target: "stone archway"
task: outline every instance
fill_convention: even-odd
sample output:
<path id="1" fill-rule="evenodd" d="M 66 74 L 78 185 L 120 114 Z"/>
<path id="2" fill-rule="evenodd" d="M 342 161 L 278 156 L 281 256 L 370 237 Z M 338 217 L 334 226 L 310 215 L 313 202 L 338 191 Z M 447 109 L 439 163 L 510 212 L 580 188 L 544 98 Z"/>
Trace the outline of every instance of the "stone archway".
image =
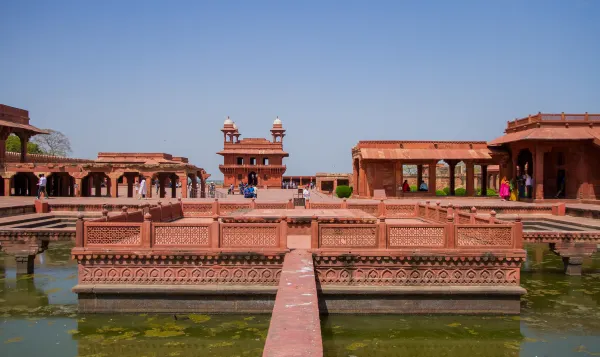
<path id="1" fill-rule="evenodd" d="M 517 157 L 518 175 L 523 175 L 525 172 L 525 168 L 527 168 L 527 172 L 531 177 L 533 174 L 533 156 L 530 150 L 528 149 L 522 149 L 519 153 Z"/>
<path id="2" fill-rule="evenodd" d="M 58 197 L 70 197 L 75 196 L 74 187 L 74 178 L 66 172 L 57 172 L 55 173 L 51 173 L 47 178 L 47 191 L 49 196 Z"/>
<path id="3" fill-rule="evenodd" d="M 258 175 L 256 174 L 257 173 L 253 171 L 249 173 L 247 179 L 248 177 L 248 185 L 258 186 Z"/>
<path id="4" fill-rule="evenodd" d="M 12 183 L 13 193 L 14 196 L 37 196 L 37 184 L 38 180 L 33 173 L 25 172 L 19 172 L 14 175 L 12 179 Z"/>

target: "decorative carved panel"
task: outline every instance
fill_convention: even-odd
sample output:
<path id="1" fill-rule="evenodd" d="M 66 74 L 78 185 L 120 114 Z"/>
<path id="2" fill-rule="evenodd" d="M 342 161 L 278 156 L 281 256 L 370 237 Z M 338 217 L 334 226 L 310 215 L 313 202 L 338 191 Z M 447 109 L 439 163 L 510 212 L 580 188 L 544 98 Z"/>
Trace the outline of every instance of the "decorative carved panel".
<path id="1" fill-rule="evenodd" d="M 212 208 L 212 203 L 193 203 L 195 204 L 184 203 L 183 206 L 184 214 L 186 217 L 209 216 L 213 215 Z"/>
<path id="2" fill-rule="evenodd" d="M 499 285 L 518 286 L 520 281 L 520 267 L 524 258 L 498 259 L 486 262 L 462 257 L 456 257 L 441 264 L 435 257 L 421 257 L 357 256 L 338 256 L 334 258 L 327 256 L 316 256 L 315 261 L 315 267 L 320 285 L 371 285 L 394 286 L 413 286 L 486 285 Z"/>
<path id="3" fill-rule="evenodd" d="M 141 226 L 122 226 L 118 225 L 110 226 L 105 225 L 103 226 L 97 226 L 91 225 L 86 227 L 86 245 L 137 245 L 141 244 Z"/>
<path id="4" fill-rule="evenodd" d="M 278 238 L 278 225 L 267 225 L 247 224 L 241 224 L 237 225 L 223 225 L 221 233 L 221 247 L 276 247 L 279 245 Z"/>
<path id="5" fill-rule="evenodd" d="M 386 216 L 389 217 L 409 217 L 414 216 L 415 209 L 414 205 L 402 205 L 388 204 L 390 205 L 386 205 Z"/>
<path id="6" fill-rule="evenodd" d="M 444 247 L 445 243 L 445 229 L 442 227 L 430 227 L 426 226 L 414 227 L 400 227 L 388 226 L 388 245 L 390 248 L 411 247 Z"/>
<path id="7" fill-rule="evenodd" d="M 154 227 L 154 245 L 192 245 L 209 246 L 209 226 L 187 225 L 177 225 L 172 224 L 168 225 L 159 225 Z"/>
<path id="8" fill-rule="evenodd" d="M 341 225 L 319 225 L 319 246 L 324 248 L 341 247 L 377 247 L 377 230 L 375 225 Z"/>
<path id="9" fill-rule="evenodd" d="M 378 215 L 378 204 L 369 204 L 371 205 L 365 204 L 349 204 L 348 207 L 350 209 L 356 209 L 361 210 L 366 213 L 369 214 L 376 216 Z"/>
<path id="10" fill-rule="evenodd" d="M 250 204 L 230 204 L 220 203 L 219 207 L 219 211 L 220 215 L 226 215 L 234 212 L 240 210 L 246 210 L 250 208 Z"/>
<path id="11" fill-rule="evenodd" d="M 456 242 L 456 247 L 475 246 L 512 246 L 512 231 L 510 226 L 504 227 L 500 226 L 492 226 L 488 227 L 457 227 Z"/>
<path id="12" fill-rule="evenodd" d="M 278 285 L 283 261 L 283 253 L 269 257 L 260 255 L 246 256 L 230 256 L 220 257 L 194 256 L 189 259 L 147 259 L 143 258 L 129 259 L 118 258 L 104 259 L 88 259 L 78 256 L 78 284 L 125 284 L 148 285 L 187 285 L 210 284 L 245 284 Z"/>

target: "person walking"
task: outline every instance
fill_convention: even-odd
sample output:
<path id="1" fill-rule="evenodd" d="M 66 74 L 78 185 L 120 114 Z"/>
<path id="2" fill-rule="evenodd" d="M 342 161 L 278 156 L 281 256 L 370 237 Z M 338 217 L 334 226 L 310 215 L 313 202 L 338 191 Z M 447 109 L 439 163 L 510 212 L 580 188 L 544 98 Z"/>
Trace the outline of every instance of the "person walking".
<path id="1" fill-rule="evenodd" d="M 499 194 L 503 201 L 506 201 L 510 199 L 510 187 L 507 179 L 505 178 L 507 177 L 503 177 L 501 181 Z"/>
<path id="2" fill-rule="evenodd" d="M 47 192 L 46 190 L 47 180 L 44 174 L 40 174 L 39 177 L 38 186 L 38 190 L 37 199 L 40 199 L 40 195 L 43 193 L 44 196 L 42 197 L 47 198 Z"/>
<path id="3" fill-rule="evenodd" d="M 145 199 L 147 190 L 146 182 L 145 178 L 142 178 L 139 185 L 139 195 L 138 199 Z"/>

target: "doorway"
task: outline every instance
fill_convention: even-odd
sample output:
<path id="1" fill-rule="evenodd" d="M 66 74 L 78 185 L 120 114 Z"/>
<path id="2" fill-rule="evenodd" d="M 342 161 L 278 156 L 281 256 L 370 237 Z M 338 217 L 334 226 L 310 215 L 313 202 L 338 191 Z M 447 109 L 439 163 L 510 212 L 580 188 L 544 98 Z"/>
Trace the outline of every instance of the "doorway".
<path id="1" fill-rule="evenodd" d="M 254 172 L 250 172 L 248 175 L 248 185 L 258 186 L 258 178 L 256 173 Z"/>
<path id="2" fill-rule="evenodd" d="M 557 172 L 557 183 L 556 181 L 557 192 L 555 198 L 565 198 L 566 196 L 566 171 L 563 169 L 559 169 Z"/>

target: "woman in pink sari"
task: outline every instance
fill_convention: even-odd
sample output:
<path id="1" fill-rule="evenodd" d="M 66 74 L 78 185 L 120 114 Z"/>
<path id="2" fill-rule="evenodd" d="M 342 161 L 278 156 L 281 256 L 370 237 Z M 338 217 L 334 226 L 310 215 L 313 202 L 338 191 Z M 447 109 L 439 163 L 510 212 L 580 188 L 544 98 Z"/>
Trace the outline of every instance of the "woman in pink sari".
<path id="1" fill-rule="evenodd" d="M 508 200 L 510 196 L 510 191 L 509 184 L 506 178 L 507 177 L 503 177 L 501 181 L 499 194 L 503 201 L 506 200 Z"/>

